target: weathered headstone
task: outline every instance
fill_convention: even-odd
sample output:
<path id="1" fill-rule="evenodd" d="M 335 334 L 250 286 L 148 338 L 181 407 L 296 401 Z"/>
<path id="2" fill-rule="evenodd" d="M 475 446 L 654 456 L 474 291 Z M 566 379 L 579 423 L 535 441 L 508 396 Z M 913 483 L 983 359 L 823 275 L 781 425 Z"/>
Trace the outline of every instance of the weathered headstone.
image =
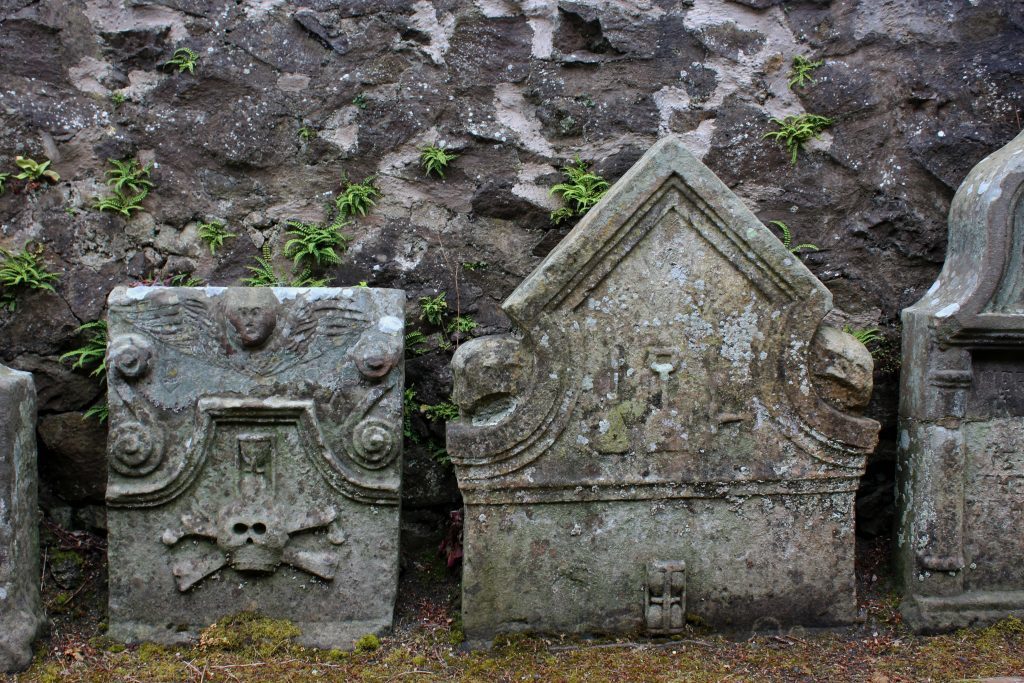
<path id="1" fill-rule="evenodd" d="M 448 446 L 466 504 L 462 616 L 468 638 L 479 639 L 514 630 L 676 633 L 691 619 L 725 628 L 846 623 L 855 617 L 853 500 L 866 455 L 876 443 L 878 423 L 855 415 L 866 403 L 871 389 L 871 357 L 853 337 L 820 323 L 832 306 L 829 292 L 714 175 L 672 137 L 658 142 L 609 192 L 502 305 L 520 332 L 478 339 L 460 347 L 454 359 L 455 395 L 462 417 L 448 426 Z"/>
<path id="2" fill-rule="evenodd" d="M 961 185 L 950 208 L 947 259 L 937 281 L 918 303 L 903 311 L 903 353 L 900 406 L 898 505 L 901 509 L 897 551 L 905 594 L 901 611 L 916 630 L 934 631 L 1016 615 L 1024 618 L 1024 257 L 1024 133 L 977 165 Z"/>
<path id="3" fill-rule="evenodd" d="M 320 647 L 350 647 L 354 638 L 390 626 L 397 587 L 403 372 L 403 292 L 362 288 L 142 288 L 116 288 L 109 297 L 108 395 L 110 411 L 108 503 L 109 509 L 110 635 L 125 640 L 181 641 L 223 616 L 249 610 L 294 621 L 302 632 L 299 642 Z"/>
<path id="4" fill-rule="evenodd" d="M 44 623 L 44 618 L 39 589 L 39 553 L 35 425 L 36 421 L 36 393 L 31 375 L 0 366 L 0 483 L 0 672 L 16 671 L 28 667 L 32 657 L 31 643 Z"/>

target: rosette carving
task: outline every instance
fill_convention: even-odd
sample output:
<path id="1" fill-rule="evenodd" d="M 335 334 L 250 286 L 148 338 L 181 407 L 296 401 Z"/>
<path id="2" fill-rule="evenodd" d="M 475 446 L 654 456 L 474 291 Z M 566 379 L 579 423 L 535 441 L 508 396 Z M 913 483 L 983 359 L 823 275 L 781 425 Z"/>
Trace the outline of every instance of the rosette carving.
<path id="1" fill-rule="evenodd" d="M 156 470 L 162 461 L 162 450 L 160 442 L 145 425 L 136 421 L 128 421 L 117 425 L 111 430 L 108 449 L 110 466 L 121 475 L 128 477 L 139 477 L 147 475 Z"/>
<path id="2" fill-rule="evenodd" d="M 385 467 L 393 461 L 397 453 L 398 435 L 387 422 L 374 418 L 367 418 L 356 425 L 352 438 L 354 458 L 358 464 L 365 468 L 373 470 Z"/>
<path id="3" fill-rule="evenodd" d="M 150 341 L 138 335 L 131 334 L 119 336 L 114 341 L 109 352 L 109 365 L 120 375 L 128 380 L 137 380 L 146 375 L 150 369 L 153 349 Z"/>

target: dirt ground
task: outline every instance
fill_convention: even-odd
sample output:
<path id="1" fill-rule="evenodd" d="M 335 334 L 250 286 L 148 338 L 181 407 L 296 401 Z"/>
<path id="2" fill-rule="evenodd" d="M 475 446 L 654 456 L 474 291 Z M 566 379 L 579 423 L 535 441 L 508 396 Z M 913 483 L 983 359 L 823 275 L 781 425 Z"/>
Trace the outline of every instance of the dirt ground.
<path id="1" fill-rule="evenodd" d="M 913 636 L 901 623 L 888 573 L 889 548 L 885 541 L 860 542 L 858 576 L 862 623 L 848 629 L 808 632 L 798 629 L 772 633 L 717 635 L 697 629 L 674 639 L 576 639 L 560 637 L 519 637 L 498 639 L 489 651 L 469 651 L 464 647 L 458 610 L 459 571 L 448 569 L 442 559 L 429 550 L 404 558 L 395 627 L 390 635 L 360 638 L 352 652 L 315 650 L 293 644 L 298 631 L 292 624 L 251 614 L 233 615 L 206 629 L 192 647 L 168 648 L 147 644 L 126 646 L 105 637 L 106 592 L 105 539 L 89 532 L 68 532 L 47 521 L 43 528 L 44 564 L 43 577 L 44 601 L 52 622 L 49 635 L 37 643 L 37 656 L 28 672 L 7 677 L 6 681 L 127 681 L 134 682 L 187 681 L 191 683 L 269 681 L 864 681 L 872 683 L 969 680 L 989 677 L 1024 676 L 1024 622 L 1010 618 L 990 627 L 931 637 Z"/>

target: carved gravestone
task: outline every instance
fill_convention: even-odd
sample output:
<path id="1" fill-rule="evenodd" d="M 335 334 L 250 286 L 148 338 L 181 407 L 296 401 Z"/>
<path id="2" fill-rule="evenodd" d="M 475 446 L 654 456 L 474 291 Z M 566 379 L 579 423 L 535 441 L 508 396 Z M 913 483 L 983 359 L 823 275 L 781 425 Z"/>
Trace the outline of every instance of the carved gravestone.
<path id="1" fill-rule="evenodd" d="M 448 447 L 465 501 L 463 616 L 467 637 L 479 640 L 507 630 L 678 633 L 691 618 L 720 627 L 840 624 L 855 618 L 853 500 L 866 455 L 876 443 L 878 424 L 857 415 L 871 393 L 871 357 L 854 338 L 821 322 L 832 306 L 829 292 L 681 142 L 669 137 L 656 144 L 502 304 L 519 332 L 477 339 L 460 347 L 453 361 L 455 395 L 462 417 L 448 426 Z"/>
<path id="2" fill-rule="evenodd" d="M 900 408 L 898 500 L 900 513 L 897 551 L 905 593 L 902 610 L 908 622 L 918 630 L 933 631 L 1024 614 L 1024 251 L 1024 133 L 977 165 L 962 183 L 951 205 L 947 259 L 937 281 L 918 303 L 902 312 L 904 326 Z"/>
<path id="3" fill-rule="evenodd" d="M 302 630 L 301 642 L 318 647 L 347 647 L 355 638 L 391 625 L 397 583 L 403 366 L 403 293 L 397 290 L 260 288 L 137 288 L 116 288 L 109 297 L 108 395 L 110 411 L 108 501 L 109 513 L 110 635 L 125 640 L 182 641 L 222 616 L 249 610 L 293 621 Z"/>
<path id="4" fill-rule="evenodd" d="M 0 672 L 16 671 L 28 667 L 32 658 L 31 643 L 44 623 L 39 587 L 39 544 L 37 510 L 37 475 L 35 434 L 36 412 L 36 393 L 31 374 L 0 367 L 0 485 Z"/>

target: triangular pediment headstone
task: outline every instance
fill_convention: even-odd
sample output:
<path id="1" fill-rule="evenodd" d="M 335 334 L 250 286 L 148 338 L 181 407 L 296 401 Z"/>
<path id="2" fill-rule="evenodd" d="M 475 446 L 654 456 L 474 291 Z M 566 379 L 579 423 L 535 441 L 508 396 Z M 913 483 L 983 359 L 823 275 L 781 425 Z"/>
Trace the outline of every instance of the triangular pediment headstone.
<path id="1" fill-rule="evenodd" d="M 638 244 L 648 238 L 657 242 L 677 233 L 689 234 L 701 244 L 706 244 L 746 278 L 751 285 L 778 306 L 797 299 L 826 312 L 831 306 L 831 294 L 798 259 L 761 223 L 725 185 L 675 138 L 668 136 L 651 148 L 618 182 L 505 301 L 503 308 L 519 322 L 566 303 L 574 305 L 584 298 L 594 285 L 612 272 Z"/>
<path id="2" fill-rule="evenodd" d="M 646 453 L 659 462 L 663 480 L 720 481 L 731 464 L 722 459 L 718 472 L 691 461 L 690 450 L 723 451 L 723 459 L 747 459 L 722 435 L 731 431 L 745 433 L 758 414 L 771 420 L 758 422 L 760 429 L 773 431 L 772 446 L 758 450 L 766 467 L 779 466 L 790 441 L 807 456 L 806 468 L 819 458 L 840 467 L 860 468 L 858 448 L 871 447 L 877 428 L 875 423 L 835 410 L 816 393 L 810 371 L 812 342 L 832 300 L 827 288 L 744 206 L 740 200 L 675 138 L 665 138 L 649 150 L 504 302 L 503 308 L 525 333 L 516 355 L 526 364 L 517 370 L 521 380 L 531 382 L 530 395 L 503 419 L 496 419 L 508 402 L 476 407 L 489 417 L 479 430 L 472 416 L 452 428 L 453 457 L 468 481 L 506 475 L 536 459 L 572 420 L 587 415 L 568 439 L 568 452 L 550 457 L 581 460 L 574 469 L 588 485 L 610 483 L 623 472 L 620 462 L 589 478 L 586 465 L 610 453 L 604 442 L 615 442 L 614 452 Z M 639 426 L 640 417 L 628 418 L 632 411 L 666 424 L 664 429 Z M 477 346 L 469 345 L 455 360 L 456 372 L 468 362 Z M 626 446 L 622 429 L 607 437 L 609 428 L 621 422 L 631 434 Z M 719 431 L 717 423 L 747 426 Z M 655 364 L 672 366 L 660 374 L 651 368 Z M 494 444 L 489 458 L 481 439 Z M 743 462 L 753 478 L 759 467 Z M 648 466 L 637 464 L 634 479 Z M 462 448 L 464 434 L 473 441 Z"/>
<path id="3" fill-rule="evenodd" d="M 865 458 L 877 438 L 878 423 L 858 416 L 871 390 L 871 360 L 863 346 L 841 331 L 821 325 L 832 304 L 828 290 L 742 203 L 721 181 L 674 138 L 666 138 L 649 150 L 502 304 L 518 328 L 517 334 L 480 338 L 462 346 L 453 360 L 455 394 L 462 417 L 448 426 L 448 446 L 466 504 L 483 512 L 467 514 L 467 537 L 490 547 L 492 528 L 486 511 L 494 506 L 521 506 L 543 517 L 549 506 L 591 504 L 629 507 L 641 501 L 726 500 L 733 496 L 825 495 L 851 502 Z M 473 611 L 477 594 L 527 589 L 523 586 L 496 588 L 489 579 L 496 564 L 515 562 L 497 552 L 493 561 L 471 553 L 467 544 L 465 598 Z M 467 616 L 467 628 L 484 634 L 528 607 L 504 609 L 488 601 L 485 617 Z M 676 577 L 683 571 L 672 556 L 656 566 Z M 548 628 L 557 622 L 535 614 L 522 619 Z M 603 560 L 601 552 L 580 562 Z M 536 541 L 525 530 L 522 543 Z"/>

